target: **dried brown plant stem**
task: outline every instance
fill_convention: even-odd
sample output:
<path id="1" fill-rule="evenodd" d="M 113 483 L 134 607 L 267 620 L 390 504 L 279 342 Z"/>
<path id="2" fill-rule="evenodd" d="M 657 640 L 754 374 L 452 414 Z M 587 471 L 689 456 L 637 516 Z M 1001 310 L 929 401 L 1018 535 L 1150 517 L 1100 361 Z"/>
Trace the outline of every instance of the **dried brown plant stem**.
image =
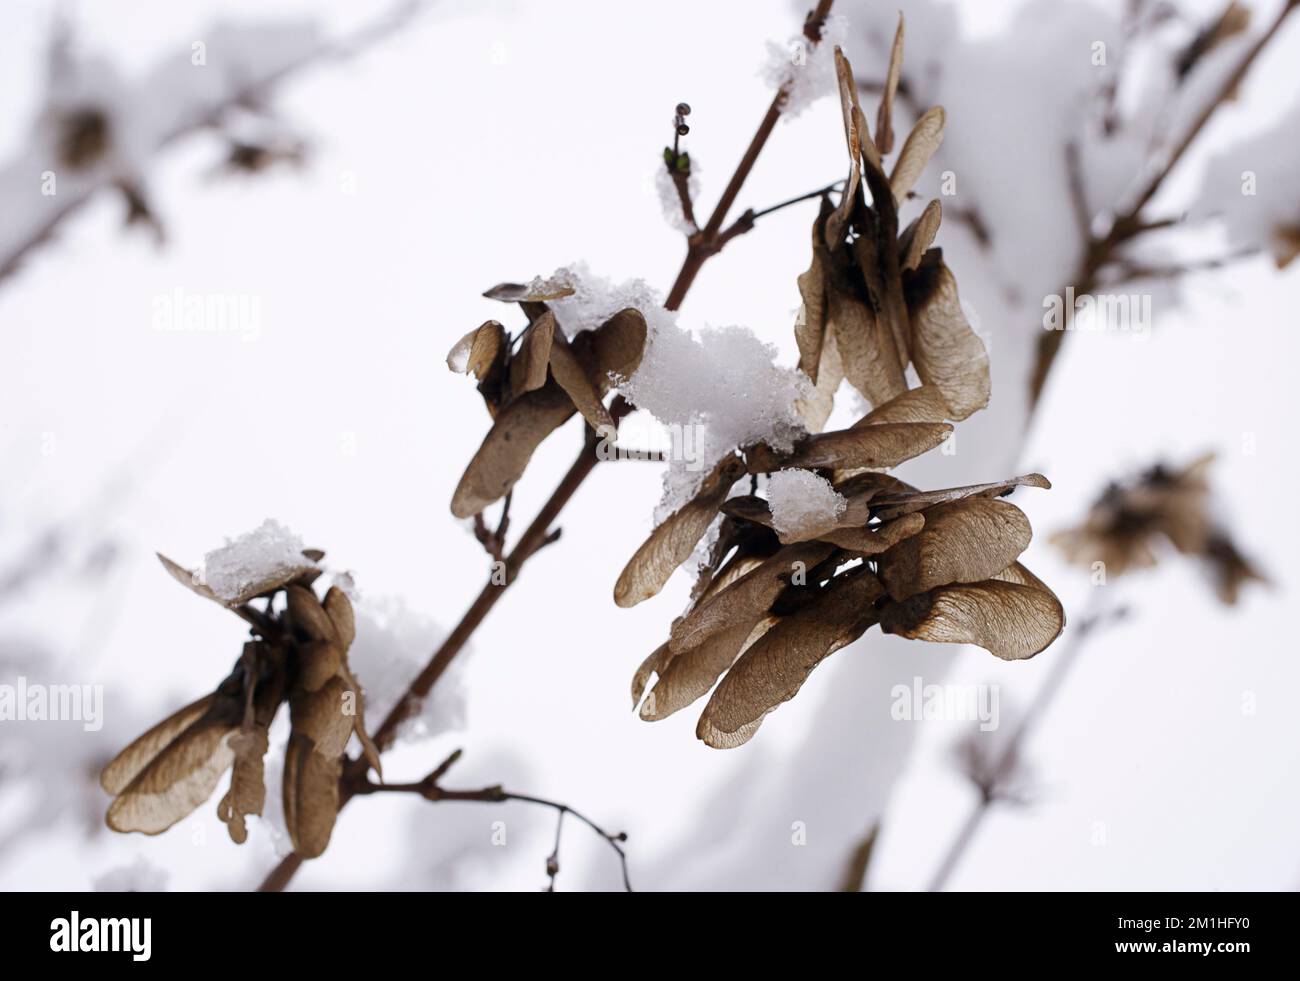
<path id="1" fill-rule="evenodd" d="M 440 780 L 460 757 L 461 751 L 457 750 L 433 771 L 421 780 L 413 783 L 389 784 L 375 783 L 364 778 L 354 791 L 358 795 L 381 793 L 414 793 L 431 802 L 457 802 L 502 803 L 513 801 L 533 804 L 550 808 L 557 812 L 556 843 L 547 859 L 548 891 L 554 891 L 555 879 L 559 871 L 559 851 L 564 819 L 569 814 L 587 826 L 613 849 L 619 857 L 623 884 L 626 891 L 633 892 L 628 870 L 626 853 L 622 845 L 627 836 L 621 832 L 610 833 L 581 812 L 565 803 L 535 796 L 511 792 L 498 785 L 471 790 L 449 790 L 441 786 Z"/>
<path id="2" fill-rule="evenodd" d="M 1257 58 L 1275 36 L 1293 10 L 1300 5 L 1300 0 L 1288 0 L 1269 27 L 1248 50 L 1214 97 L 1210 99 L 1184 135 L 1169 153 L 1164 163 L 1138 194 L 1131 205 L 1113 220 L 1108 231 L 1100 237 L 1093 235 L 1087 224 L 1088 215 L 1082 215 L 1084 252 L 1077 270 L 1070 283 L 1076 296 L 1089 294 L 1101 285 L 1101 269 L 1119 260 L 1121 248 L 1143 234 L 1169 223 L 1146 221 L 1142 213 L 1196 140 L 1220 106 L 1232 98 Z M 1068 330 L 1060 329 L 1042 332 L 1030 383 L 1030 407 L 1032 411 L 1041 396 L 1052 368 L 1064 344 Z M 1067 165 L 1069 169 L 1072 202 L 1077 213 L 1083 203 L 1081 177 L 1078 171 L 1077 147 L 1067 147 Z"/>
<path id="3" fill-rule="evenodd" d="M 687 254 L 665 302 L 665 307 L 670 310 L 678 309 L 705 262 L 720 251 L 730 239 L 742 232 L 729 230 L 724 232 L 722 227 L 743 186 L 782 113 L 787 93 L 783 88 L 777 92 L 735 171 L 722 193 L 709 219 L 702 229 L 688 238 Z M 815 8 L 807 17 L 803 31 L 805 37 L 814 45 L 820 41 L 825 22 L 831 10 L 833 0 L 819 0 Z"/>
<path id="4" fill-rule="evenodd" d="M 401 724 L 432 688 L 511 584 L 526 561 L 553 539 L 550 526 L 598 462 L 595 440 L 588 438 L 579 456 L 513 549 L 505 558 L 506 579 L 503 584 L 487 583 L 458 623 L 373 734 L 374 743 L 382 753 L 391 746 Z M 366 785 L 368 765 L 362 756 L 348 761 L 341 778 L 339 810 Z M 282 860 L 260 885 L 259 891 L 282 891 L 302 864 L 302 858 L 294 853 Z M 610 411 L 616 422 L 631 408 L 617 398 Z"/>
<path id="5" fill-rule="evenodd" d="M 1046 713 L 1085 646 L 1085 641 L 1100 627 L 1112 619 L 1123 614 L 1122 607 L 1106 612 L 1102 605 L 1103 588 L 1094 586 L 1094 593 L 1069 642 L 1052 660 L 1049 672 L 1015 730 L 999 752 L 989 774 L 987 783 L 977 787 L 979 798 L 946 851 L 926 890 L 933 892 L 941 891 L 946 885 L 994 805 L 1004 798 L 999 790 L 1012 776 L 1030 733 Z"/>
<path id="6" fill-rule="evenodd" d="M 596 444 L 589 437 L 580 455 L 505 561 L 507 576 L 505 585 L 487 584 L 459 622 L 372 736 L 381 753 L 390 746 L 401 723 L 441 676 L 510 585 L 526 561 L 553 538 L 549 529 L 562 510 L 597 464 Z M 781 114 L 786 93 L 779 90 L 719 200 L 706 227 L 692 239 L 681 268 L 664 305 L 668 310 L 678 310 L 703 264 L 726 244 L 717 242 L 722 224 Z M 258 888 L 264 892 L 283 891 L 304 861 L 295 852 L 281 861 Z M 340 788 L 340 810 L 366 781 L 367 763 L 360 757 L 346 764 Z M 820 0 L 805 22 L 804 34 L 813 44 L 818 41 L 834 0 Z M 613 404 L 622 415 L 631 409 L 619 398 Z"/>
<path id="7" fill-rule="evenodd" d="M 403 0 L 385 14 L 348 37 L 324 42 L 276 71 L 261 77 L 248 80 L 200 112 L 185 114 L 151 151 L 160 154 L 185 137 L 219 125 L 225 116 L 239 109 L 264 102 L 273 89 L 290 77 L 327 61 L 344 60 L 362 53 L 372 45 L 399 32 L 431 5 L 426 0 Z M 0 281 L 10 277 L 31 254 L 52 239 L 62 223 L 80 211 L 99 192 L 114 188 L 128 194 L 137 193 L 137 189 L 105 177 L 101 181 L 78 191 L 51 215 L 25 239 L 19 242 L 8 252 L 0 255 Z"/>

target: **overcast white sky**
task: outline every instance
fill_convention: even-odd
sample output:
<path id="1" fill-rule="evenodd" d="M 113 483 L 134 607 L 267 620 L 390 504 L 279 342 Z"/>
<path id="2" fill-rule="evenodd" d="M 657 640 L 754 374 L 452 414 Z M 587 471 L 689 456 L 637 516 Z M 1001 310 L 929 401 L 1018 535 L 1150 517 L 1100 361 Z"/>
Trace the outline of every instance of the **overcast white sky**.
<path id="1" fill-rule="evenodd" d="M 184 144 L 154 172 L 150 191 L 171 238 L 160 252 L 142 234 L 121 235 L 119 202 L 99 201 L 0 289 L 1 530 L 6 550 L 43 523 L 84 510 L 112 479 L 128 476 L 124 501 L 96 520 L 128 550 L 102 589 L 51 588 L 0 614 L 0 644 L 34 637 L 72 680 L 106 682 L 108 709 L 147 723 L 217 683 L 239 652 L 241 622 L 182 592 L 155 564 L 155 549 L 192 564 L 228 537 L 276 516 L 353 573 L 364 596 L 394 595 L 449 629 L 480 588 L 487 560 L 447 510 L 452 489 L 488 424 L 472 385 L 444 370 L 446 349 L 471 326 L 509 312 L 478 295 L 486 287 L 583 259 L 602 274 L 668 286 L 683 253 L 679 236 L 664 224 L 652 180 L 676 101 L 692 103 L 690 147 L 711 203 L 771 97 L 757 74 L 767 42 L 796 31 L 799 19 L 785 2 L 446 4 L 359 60 L 305 74 L 275 100 L 314 148 L 306 170 L 214 184 L 202 176 L 220 149 L 206 138 Z M 1051 476 L 1056 489 L 1017 497 L 1039 534 L 1025 560 L 1077 610 L 1090 588 L 1045 547 L 1046 534 L 1075 520 L 1100 484 L 1122 470 L 1217 447 L 1224 516 L 1277 582 L 1225 613 L 1193 570 L 1175 563 L 1110 588 L 1136 609 L 1134 620 L 1094 640 L 1031 749 L 1040 779 L 1036 807 L 994 815 L 951 884 L 956 888 L 1293 888 L 1300 879 L 1300 718 L 1295 711 L 1300 674 L 1292 625 L 1294 443 L 1281 402 L 1294 384 L 1296 269 L 1281 276 L 1263 259 L 1194 282 L 1182 309 L 1162 314 L 1149 341 L 1095 334 L 1072 339 L 1022 462 Z M 634 878 L 649 887 L 679 880 L 673 843 L 706 827 L 723 842 L 755 815 L 727 812 L 753 759 L 816 771 L 819 759 L 787 759 L 838 677 L 829 664 L 741 750 L 719 754 L 694 740 L 695 711 L 647 726 L 628 711 L 627 681 L 682 607 L 689 584 L 679 575 L 656 601 L 620 611 L 609 596 L 618 571 L 649 529 L 660 481 L 651 464 L 602 467 L 562 517 L 563 540 L 536 558 L 474 639 L 462 679 L 468 694 L 468 729 L 395 754 L 389 776 L 419 776 L 455 745 L 468 750 L 461 783 L 508 781 L 516 790 L 561 798 L 629 834 Z M 496 810 L 362 799 L 341 817 L 330 852 L 300 875 L 304 887 L 540 886 L 551 818 L 510 810 L 512 848 L 487 847 Z M 101 835 L 87 842 L 68 818 L 0 858 L 0 887 L 78 887 L 141 856 L 167 870 L 171 888 L 248 887 L 273 861 L 264 838 L 236 851 L 214 818 L 215 800 L 161 839 Z M 792 363 L 796 275 L 806 266 L 808 209 L 775 214 L 706 268 L 685 307 L 689 324 L 747 324 Z M 926 723 L 886 818 L 871 881 L 882 888 L 921 888 L 971 799 L 946 759 L 960 724 Z M 81 43 L 138 72 L 170 47 L 201 39 L 214 13 L 255 18 L 320 12 L 334 31 L 357 23 L 379 3 L 72 4 Z M 827 99 L 775 134 L 738 203 L 760 207 L 834 180 L 843 170 L 838 108 Z M 21 145 L 38 90 L 48 5 L 25 0 L 5 5 L 0 72 L 0 156 Z M 256 295 L 263 315 L 259 336 L 161 334 L 152 328 L 153 299 L 176 290 Z M 1295 29 L 1251 81 L 1252 110 L 1212 131 L 1221 143 L 1265 125 L 1300 87 Z M 947 681 L 1001 683 L 1004 714 L 1029 697 L 1052 653 L 1022 666 L 963 649 Z M 581 436 L 573 422 L 539 453 L 514 498 L 520 528 L 569 464 Z M 615 885 L 611 855 L 570 827 L 562 885 Z M 962 4 L 963 19 L 979 32 L 998 28 L 1011 4 Z M 862 691 L 863 713 L 888 711 L 888 691 Z M 133 734 L 108 725 L 101 737 L 110 753 Z M 871 658 L 874 636 L 836 657 Z M 855 774 L 825 771 L 828 793 Z M 46 738 L 6 726 L 2 738 Z M 439 862 L 468 852 L 453 872 Z"/>

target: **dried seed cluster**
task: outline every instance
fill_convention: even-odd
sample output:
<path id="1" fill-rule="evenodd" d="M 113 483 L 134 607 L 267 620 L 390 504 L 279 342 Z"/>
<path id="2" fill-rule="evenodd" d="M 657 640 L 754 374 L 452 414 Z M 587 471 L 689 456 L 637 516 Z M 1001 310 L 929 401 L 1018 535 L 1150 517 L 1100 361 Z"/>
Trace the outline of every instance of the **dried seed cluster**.
<path id="1" fill-rule="evenodd" d="M 569 284 L 536 281 L 531 285 L 501 284 L 483 295 L 503 302 L 520 304 L 530 323 L 514 340 L 500 323 L 491 319 L 461 339 L 447 356 L 448 368 L 474 376 L 494 423 L 464 473 L 454 493 L 451 508 L 455 517 L 470 518 L 509 493 L 524 471 L 536 448 L 577 411 L 594 429 L 613 428 L 614 421 L 602 401 L 616 379 L 630 377 L 640 363 L 647 337 L 646 321 L 640 312 L 631 308 L 620 311 L 596 329 L 580 331 L 568 339 L 546 302 L 574 294 Z"/>
<path id="2" fill-rule="evenodd" d="M 1266 582 L 1266 578 L 1239 550 L 1228 533 L 1214 518 L 1208 475 L 1214 454 L 1205 454 L 1181 469 L 1158 463 L 1129 480 L 1111 483 L 1097 498 L 1082 525 L 1055 534 L 1051 540 L 1071 562 L 1096 569 L 1096 562 L 1108 578 L 1155 565 L 1160 544 L 1168 542 L 1181 554 L 1199 558 L 1207 564 L 1219 599 L 1228 606 L 1236 603 L 1242 586 L 1249 581 Z"/>
<path id="3" fill-rule="evenodd" d="M 667 641 L 650 654 L 633 677 L 632 696 L 645 720 L 663 719 L 714 689 L 697 725 L 697 735 L 710 746 L 729 749 L 750 739 L 768 712 L 795 695 L 814 666 L 873 626 L 913 639 L 981 645 L 1005 660 L 1026 659 L 1046 648 L 1064 628 L 1064 611 L 1052 592 L 1017 561 L 1032 537 L 1028 520 L 1018 508 L 1000 498 L 1019 486 L 1050 487 L 1044 476 L 1032 474 L 993 483 L 931 491 L 920 490 L 882 472 L 941 444 L 957 421 L 986 406 L 990 390 L 987 354 L 961 311 L 955 280 L 933 243 L 941 220 L 938 200 L 900 233 L 897 210 L 942 139 L 944 110 L 933 108 L 918 119 L 887 176 L 882 158 L 893 148 L 892 105 L 902 60 L 901 22 L 872 141 L 847 58 L 835 51 L 850 170 L 838 207 L 825 200 L 813 228 L 813 263 L 798 281 L 804 305 L 796 328 L 801 368 L 816 388 L 802 411 L 811 431 L 822 428 L 841 380 L 847 379 L 875 408 L 846 430 L 808 434 L 785 453 L 762 443 L 739 448 L 710 471 L 694 498 L 660 524 L 627 564 L 614 589 L 617 604 L 628 607 L 658 593 L 674 569 L 689 559 L 721 514 L 721 524 L 693 592 L 691 609 L 674 623 Z M 819 525 L 802 518 L 797 534 L 779 532 L 769 502 L 756 495 L 732 497 L 733 487 L 748 475 L 756 491 L 760 477 L 793 468 L 815 471 L 844 499 Z M 906 375 L 910 365 L 923 384 L 910 389 Z"/>
<path id="4" fill-rule="evenodd" d="M 221 599 L 194 574 L 161 555 L 164 566 L 179 581 L 201 596 L 234 610 L 253 622 L 252 635 L 230 675 L 211 693 L 171 715 L 135 740 L 111 761 L 101 775 L 101 785 L 114 798 L 106 817 L 110 829 L 160 834 L 208 799 L 227 768 L 233 770 L 228 791 L 218 803 L 218 815 L 237 844 L 247 840 L 246 816 L 262 814 L 265 801 L 264 763 L 271 725 L 282 703 L 288 701 L 291 724 L 282 791 L 286 824 L 295 850 L 306 859 L 321 854 L 327 846 L 338 809 L 343 753 L 352 734 L 358 737 L 369 765 L 381 772 L 378 752 L 365 727 L 363 693 L 348 667 L 347 654 L 356 633 L 352 606 L 347 594 L 334 585 L 319 599 L 312 585 L 322 571 L 315 566 L 324 553 L 308 550 L 302 568 L 291 568 L 250 586 L 231 601 Z M 257 598 L 266 601 L 264 612 L 246 605 Z"/>

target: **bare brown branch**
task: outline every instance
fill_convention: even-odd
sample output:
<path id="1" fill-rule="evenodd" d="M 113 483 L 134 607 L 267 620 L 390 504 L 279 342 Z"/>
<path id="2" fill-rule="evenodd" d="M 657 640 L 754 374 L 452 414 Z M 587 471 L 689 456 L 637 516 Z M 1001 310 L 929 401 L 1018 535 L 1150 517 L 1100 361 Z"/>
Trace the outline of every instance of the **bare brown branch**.
<path id="1" fill-rule="evenodd" d="M 581 453 L 506 560 L 507 578 L 505 585 L 487 584 L 462 618 L 373 735 L 380 752 L 390 747 L 401 723 L 438 680 L 513 581 L 527 559 L 554 538 L 551 528 L 560 513 L 599 461 L 595 441 L 587 437 Z M 710 244 L 716 239 L 727 214 L 781 114 L 786 92 L 779 90 L 724 191 L 705 229 L 701 233 Z M 691 244 L 664 306 L 670 310 L 677 310 L 705 262 L 718 248 Z M 341 782 L 339 800 L 340 811 L 365 782 L 368 765 L 362 757 L 348 760 Z M 285 857 L 261 884 L 260 891 L 281 891 L 286 887 L 304 860 L 295 853 Z M 820 0 L 805 22 L 804 34 L 811 42 L 818 42 L 834 0 Z M 616 398 L 610 412 L 616 420 L 632 408 L 620 398 Z"/>

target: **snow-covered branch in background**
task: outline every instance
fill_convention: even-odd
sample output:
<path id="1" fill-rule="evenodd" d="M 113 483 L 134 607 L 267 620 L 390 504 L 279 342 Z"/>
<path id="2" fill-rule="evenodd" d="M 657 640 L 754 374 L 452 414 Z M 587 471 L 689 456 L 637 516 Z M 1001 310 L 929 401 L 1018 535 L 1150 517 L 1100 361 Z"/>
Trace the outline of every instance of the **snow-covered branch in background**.
<path id="1" fill-rule="evenodd" d="M 161 241 L 164 224 L 149 200 L 149 176 L 164 153 L 176 143 L 203 130 L 216 130 L 227 144 L 226 157 L 214 165 L 215 171 L 257 172 L 280 161 L 299 162 L 303 144 L 269 106 L 277 89 L 293 76 L 318 65 L 354 55 L 404 27 L 428 4 L 423 0 L 404 0 L 368 27 L 346 38 L 329 38 L 314 21 L 304 20 L 251 24 L 216 22 L 198 40 L 167 56 L 136 79 L 105 55 L 79 53 L 65 24 L 56 25 L 51 37 L 44 98 L 26 141 L 10 160 L 0 162 L 0 198 L 6 217 L 0 229 L 0 281 L 12 275 L 35 249 L 52 239 L 62 222 L 100 194 L 117 193 L 124 202 L 126 224 L 147 224 Z"/>
<path id="2" fill-rule="evenodd" d="M 937 892 L 947 884 L 994 805 L 1028 806 L 1034 781 L 1025 757 L 1025 748 L 1085 647 L 1098 631 L 1128 619 L 1135 611 L 1121 602 L 1103 598 L 1108 585 L 1127 574 L 1152 567 L 1169 552 L 1198 560 L 1206 569 L 1218 600 L 1225 605 L 1236 605 L 1243 585 L 1269 581 L 1239 549 L 1226 527 L 1211 496 L 1207 473 L 1214 454 L 1208 454 L 1181 468 L 1159 462 L 1135 476 L 1107 484 L 1079 526 L 1056 533 L 1051 539 L 1072 563 L 1088 570 L 1093 591 L 1088 612 L 1071 632 L 1070 643 L 1058 650 L 1048 675 L 1006 738 L 996 730 L 973 732 L 956 747 L 962 772 L 976 792 L 976 803 L 942 858 L 928 888 Z"/>

